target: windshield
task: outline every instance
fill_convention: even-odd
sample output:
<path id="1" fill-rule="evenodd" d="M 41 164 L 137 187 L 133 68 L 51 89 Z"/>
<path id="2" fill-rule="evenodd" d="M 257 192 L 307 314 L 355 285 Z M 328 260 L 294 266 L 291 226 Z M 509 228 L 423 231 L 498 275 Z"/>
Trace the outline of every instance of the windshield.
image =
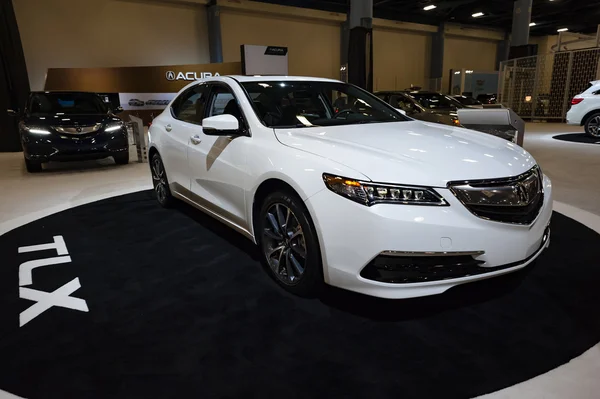
<path id="1" fill-rule="evenodd" d="M 410 93 L 409 95 L 417 100 L 421 105 L 427 109 L 436 109 L 440 108 L 445 109 L 454 109 L 464 107 L 458 101 L 450 98 L 442 94 L 436 93 Z"/>
<path id="2" fill-rule="evenodd" d="M 252 101 L 254 109 L 257 115 L 266 126 L 277 128 L 328 126 L 369 123 L 408 121 L 409 119 L 384 102 L 367 92 L 354 86 L 339 82 L 283 81 L 266 81 L 264 82 L 249 82 L 241 83 Z"/>
<path id="3" fill-rule="evenodd" d="M 103 114 L 107 112 L 106 106 L 101 100 L 99 96 L 93 93 L 51 93 L 33 93 L 30 99 L 28 109 L 30 114 L 34 115 L 59 114 L 61 113 L 70 115 L 79 114 Z"/>

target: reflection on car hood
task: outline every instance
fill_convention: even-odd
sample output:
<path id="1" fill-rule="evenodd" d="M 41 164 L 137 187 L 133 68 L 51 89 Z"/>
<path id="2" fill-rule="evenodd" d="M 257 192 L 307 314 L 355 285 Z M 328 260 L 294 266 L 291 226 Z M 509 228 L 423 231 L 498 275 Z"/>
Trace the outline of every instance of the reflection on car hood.
<path id="1" fill-rule="evenodd" d="M 531 155 L 519 146 L 505 140 L 483 133 L 442 125 L 413 121 L 402 122 L 289 129 L 275 129 L 276 136 L 282 144 L 327 158 L 353 169 L 374 181 L 404 184 L 424 185 L 436 187 L 445 187 L 448 181 L 506 177 L 518 175 L 534 166 L 536 162 Z M 344 176 L 359 178 L 361 176 Z"/>
<path id="2" fill-rule="evenodd" d="M 51 114 L 47 115 L 42 115 L 38 116 L 30 115 L 24 119 L 24 124 L 39 126 L 91 126 L 100 123 L 105 123 L 112 120 L 119 121 L 120 119 L 114 117 L 106 114 L 78 114 L 74 115 L 64 114 L 60 115 L 56 114 Z"/>

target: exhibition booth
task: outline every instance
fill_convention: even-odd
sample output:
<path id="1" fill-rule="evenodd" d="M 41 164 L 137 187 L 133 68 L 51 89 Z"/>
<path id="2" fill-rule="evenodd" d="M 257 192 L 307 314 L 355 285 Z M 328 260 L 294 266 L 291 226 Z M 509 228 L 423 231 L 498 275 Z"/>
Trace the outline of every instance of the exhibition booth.
<path id="1" fill-rule="evenodd" d="M 565 64 L 578 89 L 592 72 L 576 78 L 573 66 L 588 59 L 579 52 L 556 53 L 552 61 L 554 73 L 543 86 L 538 77 L 550 68 L 541 55 L 500 62 L 500 72 L 484 68 L 439 68 L 438 81 L 448 85 L 442 93 L 413 86 L 400 90 L 376 90 L 373 57 L 373 28 L 362 17 L 358 25 L 341 27 L 356 46 L 339 63 L 339 78 L 290 76 L 300 61 L 292 49 L 282 45 L 230 44 L 227 52 L 240 51 L 236 62 L 216 58 L 211 40 L 211 63 L 100 67 L 48 67 L 41 95 L 68 93 L 55 102 L 68 111 L 11 109 L 6 113 L 17 126 L 24 153 L 0 155 L 0 186 L 20 214 L 14 215 L 0 204 L 0 304 L 0 356 L 7 366 L 0 375 L 0 398 L 80 397 L 85 398 L 254 397 L 351 398 L 467 398 L 490 394 L 531 380 L 574 361 L 600 342 L 598 257 L 600 217 L 567 202 L 573 186 L 588 188 L 589 174 L 572 184 L 562 176 L 570 172 L 560 168 L 583 153 L 585 163 L 595 155 L 600 140 L 563 125 L 557 133 L 540 133 L 524 120 L 563 117 L 571 87 L 551 96 Z M 116 163 L 100 161 L 90 167 L 54 168 L 32 168 L 34 146 L 50 148 L 44 162 L 61 152 L 53 138 L 69 142 L 68 160 L 86 145 L 107 147 L 126 136 L 127 162 L 113 155 Z M 443 67 L 444 31 L 459 49 L 458 28 L 379 21 L 379 37 L 423 35 L 422 48 L 440 47 Z M 86 101 L 69 95 L 81 92 L 94 95 L 103 103 L 83 116 L 68 112 Z M 498 93 L 499 103 L 464 107 L 452 95 L 478 96 Z M 326 21 L 319 34 L 347 17 L 308 12 L 308 20 Z M 289 12 L 277 5 L 282 27 L 294 25 Z M 211 18 L 219 17 L 221 2 L 205 4 Z M 184 13 L 195 1 L 174 4 L 177 13 Z M 221 41 L 221 30 L 209 25 L 209 34 Z M 263 5 L 247 19 L 261 21 Z M 229 16 L 229 24 L 241 18 L 238 7 Z M 380 80 L 397 89 L 396 77 Z M 491 30 L 486 34 L 496 40 L 505 36 Z M 423 103 L 417 94 L 434 95 Z M 598 49 L 592 51 L 597 72 Z"/>

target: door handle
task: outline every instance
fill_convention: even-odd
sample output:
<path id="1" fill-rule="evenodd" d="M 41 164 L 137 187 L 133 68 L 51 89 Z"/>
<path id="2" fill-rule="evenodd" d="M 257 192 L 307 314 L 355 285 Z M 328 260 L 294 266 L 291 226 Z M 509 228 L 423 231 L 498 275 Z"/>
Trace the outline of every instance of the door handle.
<path id="1" fill-rule="evenodd" d="M 197 145 L 201 143 L 201 140 L 199 136 L 198 135 L 194 135 L 190 137 L 192 144 Z"/>
<path id="2" fill-rule="evenodd" d="M 169 124 L 165 126 L 165 130 L 168 132 L 170 132 L 172 130 L 172 126 Z"/>

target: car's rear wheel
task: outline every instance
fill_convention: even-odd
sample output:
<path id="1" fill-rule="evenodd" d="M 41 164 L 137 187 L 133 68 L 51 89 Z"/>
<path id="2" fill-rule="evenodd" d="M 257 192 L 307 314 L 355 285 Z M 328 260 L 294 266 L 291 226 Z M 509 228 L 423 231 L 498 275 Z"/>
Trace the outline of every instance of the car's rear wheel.
<path id="1" fill-rule="evenodd" d="M 42 165 L 40 162 L 36 162 L 25 158 L 25 160 L 26 170 L 30 173 L 37 173 L 42 171 Z"/>
<path id="2" fill-rule="evenodd" d="M 126 151 L 125 152 L 114 155 L 113 158 L 116 164 L 120 165 L 124 165 L 129 163 L 129 153 L 130 152 Z"/>
<path id="3" fill-rule="evenodd" d="M 264 263 L 270 273 L 280 285 L 290 292 L 297 295 L 311 297 L 318 295 L 324 283 L 320 250 L 315 229 L 308 212 L 301 200 L 295 195 L 285 192 L 274 192 L 266 197 L 260 210 L 258 223 L 257 236 Z"/>
<path id="4" fill-rule="evenodd" d="M 596 138 L 600 138 L 600 112 L 592 115 L 586 120 L 585 127 L 585 131 L 587 135 Z"/>
<path id="5" fill-rule="evenodd" d="M 163 162 L 159 154 L 155 153 L 152 157 L 151 162 L 151 171 L 155 193 L 158 201 L 160 205 L 166 208 L 170 207 L 172 204 L 174 199 L 171 194 L 167 177 Z"/>

